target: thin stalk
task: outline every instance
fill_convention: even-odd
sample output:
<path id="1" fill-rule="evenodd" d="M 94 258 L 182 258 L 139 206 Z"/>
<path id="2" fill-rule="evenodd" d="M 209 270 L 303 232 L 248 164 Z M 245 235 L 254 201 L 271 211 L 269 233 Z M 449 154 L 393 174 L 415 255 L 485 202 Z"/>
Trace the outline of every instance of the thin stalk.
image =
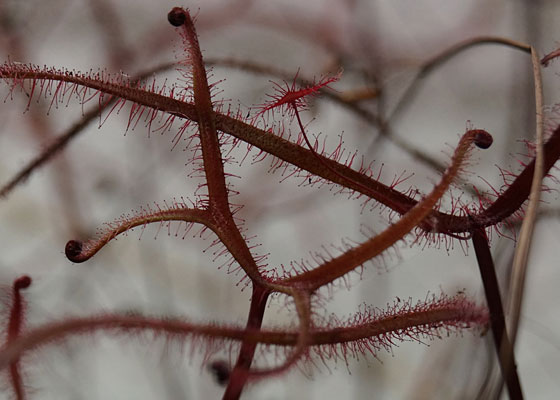
<path id="1" fill-rule="evenodd" d="M 522 400 L 523 396 L 515 362 L 514 352 L 513 347 L 507 332 L 503 307 L 498 282 L 492 257 L 485 232 L 481 229 L 476 229 L 472 234 L 472 239 L 490 313 L 491 328 L 502 374 L 507 386 L 508 392 L 511 400 Z"/>

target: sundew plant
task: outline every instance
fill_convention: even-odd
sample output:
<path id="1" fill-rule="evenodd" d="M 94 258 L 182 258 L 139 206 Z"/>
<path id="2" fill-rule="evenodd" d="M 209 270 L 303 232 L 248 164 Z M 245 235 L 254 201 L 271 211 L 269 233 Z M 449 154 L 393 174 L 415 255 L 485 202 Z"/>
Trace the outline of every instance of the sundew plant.
<path id="1" fill-rule="evenodd" d="M 535 314 L 525 304 L 546 299 L 555 279 L 543 283 L 541 295 L 529 284 L 537 255 L 554 253 L 558 181 L 555 164 L 560 155 L 560 128 L 552 78 L 558 52 L 552 40 L 547 47 L 490 32 L 452 31 L 448 41 L 429 42 L 419 50 L 399 51 L 379 32 L 360 23 L 347 32 L 349 21 L 369 9 L 359 2 L 342 2 L 298 12 L 286 3 L 282 12 L 251 1 L 194 5 L 125 6 L 99 0 L 80 5 L 2 4 L 4 108 L 1 173 L 2 222 L 3 337 L 0 358 L 5 398 L 298 398 L 354 396 L 358 398 L 497 398 L 502 393 L 515 400 L 536 393 L 521 345 L 520 325 L 555 349 L 555 314 L 545 307 Z M 73 46 L 70 64 L 61 49 L 49 43 L 27 41 L 27 36 L 68 36 L 63 25 L 55 26 L 55 9 L 84 19 L 86 35 L 67 38 Z M 494 89 L 503 84 L 506 67 L 516 71 L 516 80 L 527 84 L 523 101 L 502 97 L 498 106 Z M 442 90 L 431 81 L 442 73 L 453 96 L 441 101 Z M 507 61 L 494 55 L 502 52 L 516 55 Z M 144 29 L 127 30 L 130 22 Z"/>

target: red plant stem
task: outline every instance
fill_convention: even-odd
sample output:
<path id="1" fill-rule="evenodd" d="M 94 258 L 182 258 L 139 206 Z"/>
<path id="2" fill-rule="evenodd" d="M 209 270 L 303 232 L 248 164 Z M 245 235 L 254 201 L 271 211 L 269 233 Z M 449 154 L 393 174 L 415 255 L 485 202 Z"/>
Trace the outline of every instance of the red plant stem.
<path id="1" fill-rule="evenodd" d="M 209 211 L 212 215 L 218 235 L 232 253 L 253 282 L 253 295 L 246 328 L 259 330 L 262 324 L 265 306 L 270 292 L 261 285 L 266 284 L 262 278 L 247 245 L 235 223 L 229 205 L 228 194 L 215 119 L 205 68 L 194 25 L 189 12 L 177 7 L 169 13 L 168 18 L 172 25 L 182 25 L 185 33 L 185 38 L 189 44 L 189 51 L 191 59 L 195 107 L 198 117 L 198 122 L 204 168 L 208 187 L 209 203 Z M 236 365 L 231 373 L 229 382 L 223 397 L 224 400 L 235 400 L 239 398 L 249 376 L 249 372 L 256 348 L 256 344 L 244 341 L 241 348 Z"/>
<path id="2" fill-rule="evenodd" d="M 541 64 L 545 67 L 547 67 L 551 61 L 560 57 L 560 48 L 559 48 L 545 55 L 541 60 Z"/>
<path id="3" fill-rule="evenodd" d="M 30 286 L 31 280 L 27 275 L 19 278 L 14 282 L 12 290 L 12 303 L 7 334 L 7 341 L 10 342 L 17 338 L 20 332 L 24 317 L 25 308 L 21 294 L 21 290 Z"/>
<path id="4" fill-rule="evenodd" d="M 25 306 L 24 301 L 21 295 L 21 290 L 30 286 L 31 282 L 31 278 L 28 276 L 22 276 L 14 282 L 12 290 L 12 302 L 8 326 L 6 342 L 6 346 L 8 346 L 17 339 L 20 334 L 25 315 Z M 15 395 L 18 400 L 23 400 L 26 398 L 19 363 L 19 357 L 11 361 L 9 366 L 10 370 L 10 383 Z"/>
<path id="5" fill-rule="evenodd" d="M 166 221 L 179 221 L 200 223 L 211 228 L 215 228 L 210 223 L 211 219 L 208 210 L 195 209 L 189 208 L 178 208 L 176 209 L 163 210 L 147 215 L 141 215 L 140 217 L 124 221 L 116 227 L 102 236 L 98 238 L 83 242 L 75 240 L 71 240 L 66 244 L 65 253 L 68 259 L 75 263 L 80 263 L 86 261 L 92 257 L 110 241 L 120 234 L 136 227 L 140 226 L 144 226 L 150 223 L 157 222 L 162 223 Z"/>
<path id="6" fill-rule="evenodd" d="M 19 171 L 16 175 L 0 188 L 0 198 L 7 196 L 17 185 L 28 179 L 33 172 L 50 160 L 57 154 L 63 150 L 68 144 L 78 136 L 93 119 L 101 115 L 102 111 L 116 102 L 117 98 L 114 98 L 102 101 L 97 107 L 93 107 L 89 110 L 84 112 L 80 120 L 71 126 L 65 133 L 53 138 L 44 150 L 32 160 L 28 162 L 24 168 Z M 138 83 L 144 79 L 157 73 L 169 69 L 176 64 L 167 63 L 137 74 L 131 82 Z"/>
<path id="7" fill-rule="evenodd" d="M 384 184 L 346 166 L 317 153 L 322 162 L 318 164 L 312 151 L 295 143 L 289 141 L 273 133 L 265 131 L 220 113 L 216 117 L 217 128 L 221 130 L 297 167 L 335 183 L 366 195 L 382 203 L 400 214 L 404 213 L 416 204 L 415 200 Z"/>
<path id="8" fill-rule="evenodd" d="M 291 105 L 292 107 L 305 142 L 313 155 L 318 161 L 337 176 L 343 180 L 351 184 L 360 188 L 362 193 L 367 193 L 371 192 L 369 188 L 363 185 L 356 181 L 352 181 L 347 177 L 341 174 L 336 170 L 331 167 L 325 160 L 324 157 L 320 157 L 319 153 L 316 152 L 311 144 L 307 135 L 298 110 L 296 102 L 292 102 Z"/>
<path id="9" fill-rule="evenodd" d="M 416 200 L 355 170 L 322 156 L 325 162 L 330 165 L 330 169 L 316 162 L 311 151 L 274 134 L 260 129 L 224 114 L 214 112 L 215 128 L 238 138 L 268 153 L 293 165 L 323 178 L 369 196 L 402 215 L 417 204 Z M 28 66 L 5 64 L 0 70 L 0 78 L 13 78 L 17 81 L 30 80 L 52 80 L 81 85 L 112 95 L 117 96 L 141 105 L 161 110 L 196 122 L 200 119 L 194 105 L 169 97 L 136 88 L 93 79 L 86 76 L 70 75 L 60 71 L 50 70 L 38 71 Z M 507 190 L 512 194 L 502 203 L 497 203 L 501 196 L 490 207 L 471 217 L 457 216 L 436 211 L 432 212 L 432 220 L 437 222 L 431 225 L 420 225 L 423 229 L 432 230 L 435 224 L 439 233 L 459 233 L 470 232 L 476 228 L 494 225 L 513 214 L 527 198 L 530 190 L 530 179 L 515 179 Z M 560 128 L 559 126 L 544 146 L 545 154 L 545 172 L 549 170 L 560 156 Z M 364 194 L 362 188 L 351 183 L 355 181 L 371 190 Z M 345 181 L 330 170 L 335 169 L 340 175 L 350 178 Z M 530 163 L 523 172 L 535 167 Z M 530 177 L 533 173 L 527 173 Z"/>
<path id="10" fill-rule="evenodd" d="M 278 375 L 287 371 L 300 360 L 305 353 L 310 343 L 311 319 L 311 308 L 310 295 L 307 291 L 295 290 L 288 294 L 293 297 L 299 319 L 299 324 L 297 336 L 292 351 L 287 357 L 283 363 L 276 367 L 261 369 L 252 369 L 250 377 L 253 379 L 262 378 L 269 376 Z"/>
<path id="11" fill-rule="evenodd" d="M 11 385 L 17 400 L 23 400 L 26 398 L 24 389 L 19 364 L 19 362 L 15 361 L 10 366 L 10 377 Z"/>
<path id="12" fill-rule="evenodd" d="M 223 400 L 238 400 L 249 378 L 249 372 L 255 353 L 257 343 L 244 340 L 241 347 L 236 364 L 231 372 L 229 382 L 223 396 Z M 262 323 L 267 300 L 270 292 L 254 283 L 253 285 L 253 291 L 248 319 L 246 326 L 246 330 L 260 330 Z"/>
<path id="13" fill-rule="evenodd" d="M 285 281 L 285 283 L 302 285 L 312 292 L 317 289 L 343 276 L 382 252 L 400 240 L 431 213 L 433 208 L 455 178 L 468 154 L 473 142 L 483 148 L 489 147 L 493 140 L 489 133 L 479 130 L 471 130 L 463 135 L 456 149 L 451 163 L 440 181 L 428 196 L 418 203 L 395 223 L 391 225 L 382 232 L 363 243 L 328 261 L 314 269 L 300 274 Z"/>
<path id="14" fill-rule="evenodd" d="M 340 174 L 350 179 L 344 180 L 323 165 L 316 162 L 311 151 L 280 137 L 224 115 L 219 114 L 216 118 L 218 129 L 230 134 L 302 169 L 331 181 L 369 196 L 402 215 L 415 206 L 418 201 L 359 172 L 320 155 L 326 163 Z M 448 214 L 434 210 L 430 218 L 434 223 L 428 226 L 420 225 L 422 228 L 430 230 L 437 224 L 437 232 L 446 234 L 470 232 L 476 228 L 492 226 L 500 222 L 517 211 L 529 195 L 534 166 L 533 160 L 512 183 L 504 193 L 507 197 L 503 201 L 501 196 L 488 208 L 468 217 Z M 544 145 L 545 173 L 549 171 L 560 156 L 560 127 L 558 127 Z M 370 191 L 366 193 L 362 192 L 361 186 L 369 187 Z M 353 185 L 354 181 L 362 186 Z"/>
<path id="15" fill-rule="evenodd" d="M 182 340 L 188 336 L 206 336 L 210 338 L 241 341 L 251 349 L 250 343 L 255 346 L 259 343 L 282 346 L 296 346 L 300 336 L 300 332 L 278 330 L 260 330 L 264 310 L 269 293 L 266 289 L 255 287 L 256 301 L 252 302 L 247 325 L 252 325 L 252 329 L 221 326 L 215 324 L 199 325 L 167 318 L 154 318 L 132 315 L 113 315 L 109 314 L 80 318 L 68 318 L 26 331 L 8 345 L 0 349 L 0 370 L 6 368 L 25 354 L 47 344 L 54 344 L 65 339 L 71 335 L 88 335 L 98 331 L 131 335 L 143 331 L 152 331 L 156 333 L 169 334 L 171 338 Z M 423 303 L 419 306 L 403 311 L 390 312 L 380 317 L 351 324 L 345 327 L 311 329 L 307 346 L 317 346 L 369 339 L 395 332 L 399 334 L 417 327 L 438 328 L 448 326 L 484 327 L 488 319 L 487 311 L 466 300 L 464 296 L 459 295 L 441 303 Z M 242 360 L 246 373 L 251 357 L 248 351 L 242 351 Z"/>
<path id="16" fill-rule="evenodd" d="M 472 232 L 472 239 L 490 313 L 490 323 L 500 367 L 506 384 L 509 396 L 511 400 L 522 400 L 523 396 L 514 356 L 514 350 L 509 338 L 506 327 L 504 312 L 497 278 L 493 261 L 485 231 L 481 228 Z"/>
<path id="17" fill-rule="evenodd" d="M 364 324 L 356 326 L 335 328 L 330 330 L 312 332 L 311 339 L 312 343 L 316 346 L 342 344 L 376 337 L 393 332 L 405 331 L 411 327 L 416 326 L 436 326 L 440 323 L 443 327 L 447 322 L 451 326 L 456 323 L 462 323 L 483 326 L 480 321 L 485 321 L 485 313 L 481 311 L 466 310 L 462 309 L 449 307 L 433 310 L 415 311 L 396 316 L 392 316 L 374 323 Z M 298 334 L 296 333 L 280 333 L 275 337 L 270 335 L 271 342 L 279 346 L 292 346 L 296 343 Z"/>
<path id="18" fill-rule="evenodd" d="M 473 229 L 480 227 L 480 228 L 494 225 L 508 217 L 519 208 L 529 196 L 535 167 L 535 160 L 533 159 L 524 169 L 501 195 L 487 208 L 478 214 L 471 217 L 474 221 L 471 225 Z M 544 145 L 544 165 L 543 174 L 546 175 L 560 157 L 560 125 L 554 131 L 552 135 Z"/>
<path id="19" fill-rule="evenodd" d="M 179 7 L 174 7 L 167 16 L 173 26 L 183 27 L 185 40 L 189 43 L 188 50 L 190 55 L 192 68 L 195 109 L 196 113 L 202 152 L 204 169 L 208 188 L 209 202 L 209 210 L 216 233 L 255 285 L 268 285 L 259 272 L 258 267 L 243 237 L 235 223 L 229 205 L 228 194 L 215 119 L 206 72 L 195 28 L 189 12 Z"/>
<path id="20" fill-rule="evenodd" d="M 210 204 L 214 204 L 219 208 L 225 208 L 229 209 L 228 197 L 218 137 L 215 125 L 214 114 L 208 82 L 195 28 L 189 12 L 180 8 L 175 8 L 169 13 L 182 13 L 185 17 L 182 26 L 184 30 L 184 36 L 188 43 L 192 72 L 194 95 L 194 99 L 202 151 L 204 168 L 207 180 Z"/>

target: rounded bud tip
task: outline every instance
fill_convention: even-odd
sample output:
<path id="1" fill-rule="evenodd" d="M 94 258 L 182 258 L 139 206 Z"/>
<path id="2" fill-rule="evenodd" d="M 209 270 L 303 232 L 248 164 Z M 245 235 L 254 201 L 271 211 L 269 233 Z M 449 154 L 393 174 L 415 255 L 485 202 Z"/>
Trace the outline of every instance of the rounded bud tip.
<path id="1" fill-rule="evenodd" d="M 82 242 L 78 240 L 71 240 L 66 244 L 65 249 L 65 254 L 66 256 L 70 261 L 77 262 L 76 258 L 81 254 L 83 246 Z"/>
<path id="2" fill-rule="evenodd" d="M 32 280 L 29 276 L 25 275 L 24 275 L 15 280 L 14 285 L 14 289 L 17 290 L 28 288 L 31 284 Z"/>
<path id="3" fill-rule="evenodd" d="M 186 14 L 184 10 L 182 8 L 178 7 L 174 7 L 168 14 L 168 20 L 170 24 L 176 27 L 182 26 L 185 22 L 186 18 Z"/>
<path id="4" fill-rule="evenodd" d="M 493 142 L 493 138 L 491 134 L 484 130 L 478 129 L 471 131 L 474 136 L 474 137 L 473 141 L 476 146 L 482 149 L 486 149 L 490 147 L 491 146 Z"/>

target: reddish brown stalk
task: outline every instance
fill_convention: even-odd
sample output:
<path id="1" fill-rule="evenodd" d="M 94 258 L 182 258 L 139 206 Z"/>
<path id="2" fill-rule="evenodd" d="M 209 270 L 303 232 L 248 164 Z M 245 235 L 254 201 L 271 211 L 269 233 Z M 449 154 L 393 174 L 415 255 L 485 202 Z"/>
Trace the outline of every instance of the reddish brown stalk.
<path id="1" fill-rule="evenodd" d="M 473 233 L 472 239 L 486 296 L 487 301 L 490 311 L 490 322 L 496 350 L 502 374 L 506 382 L 509 396 L 511 400 L 522 400 L 523 396 L 514 356 L 514 350 L 506 328 L 505 318 L 499 286 L 493 261 L 485 232 L 480 228 Z"/>
<path id="2" fill-rule="evenodd" d="M 203 164 L 208 188 L 209 204 L 209 211 L 218 236 L 230 251 L 247 274 L 255 284 L 267 285 L 259 272 L 258 267 L 247 245 L 234 221 L 229 205 L 228 194 L 215 119 L 208 82 L 195 28 L 189 12 L 176 6 L 168 13 L 168 20 L 174 26 L 183 28 L 183 33 L 190 57 L 192 72 L 196 117 L 199 129 L 203 160 Z"/>
<path id="3" fill-rule="evenodd" d="M 415 199 L 359 172 L 320 155 L 326 163 L 330 165 L 331 169 L 315 162 L 311 151 L 270 133 L 223 115 L 218 115 L 216 119 L 218 128 L 304 170 L 328 180 L 366 195 L 376 200 L 400 214 L 404 214 L 419 202 Z M 469 217 L 463 216 L 458 216 L 434 210 L 426 226 L 421 227 L 440 233 L 458 233 L 471 232 L 474 228 L 492 226 L 497 224 L 513 214 L 527 198 L 529 194 L 534 162 L 530 162 L 505 191 L 487 208 Z M 545 174 L 549 171 L 560 156 L 560 128 L 556 128 L 549 140 L 544 144 L 545 162 Z M 343 180 L 332 172 L 331 168 L 349 179 Z M 361 186 L 352 185 L 352 182 L 359 182 Z M 370 189 L 366 192 L 362 192 L 364 186 Z M 506 199 L 500 200 L 506 195 Z"/>
<path id="4" fill-rule="evenodd" d="M 326 77 L 303 88 L 297 89 L 295 84 L 298 80 L 298 73 L 294 78 L 292 85 L 290 86 L 285 82 L 286 88 L 274 82 L 277 93 L 268 97 L 272 98 L 268 102 L 260 106 L 260 110 L 255 117 L 257 117 L 277 109 L 283 109 L 290 115 L 295 116 L 297 122 L 304 140 L 315 159 L 334 174 L 344 181 L 352 185 L 360 188 L 362 193 L 366 193 L 370 192 L 369 188 L 356 181 L 352 181 L 348 177 L 343 175 L 333 168 L 316 152 L 307 135 L 303 122 L 302 122 L 299 110 L 307 107 L 307 98 L 316 95 L 322 90 L 329 87 L 330 84 L 335 82 L 341 78 L 342 70 L 336 75 L 330 78 Z"/>
<path id="5" fill-rule="evenodd" d="M 40 168 L 53 158 L 78 136 L 95 118 L 100 116 L 103 110 L 108 109 L 110 105 L 115 105 L 118 99 L 115 97 L 104 102 L 84 112 L 81 118 L 67 130 L 52 140 L 43 151 L 30 161 L 11 179 L 0 188 L 0 198 L 8 196 L 17 186 L 25 181 L 30 177 L 32 173 Z M 166 63 L 140 73 L 131 80 L 137 84 L 146 78 L 175 66 L 175 63 Z"/>
<path id="6" fill-rule="evenodd" d="M 92 257 L 110 241 L 120 234 L 139 226 L 145 227 L 148 224 L 156 222 L 161 224 L 172 221 L 181 221 L 188 224 L 193 223 L 197 223 L 205 225 L 214 230 L 218 229 L 211 224 L 211 218 L 208 210 L 187 208 L 182 204 L 178 204 L 170 209 L 163 210 L 159 209 L 153 213 L 141 212 L 132 217 L 124 218 L 109 225 L 109 229 L 103 234 L 100 237 L 83 242 L 78 240 L 71 240 L 66 244 L 65 253 L 68 259 L 73 262 L 78 263 L 86 261 Z"/>
<path id="7" fill-rule="evenodd" d="M 254 358 L 255 352 L 257 347 L 257 343 L 249 339 L 248 335 L 244 335 L 244 339 L 235 365 L 230 375 L 229 381 L 223 396 L 223 400 L 235 399 L 239 398 L 249 378 L 249 371 Z M 270 293 L 257 285 L 253 285 L 253 294 L 251 300 L 251 305 L 246 326 L 246 331 L 259 331 L 262 325 L 266 304 L 269 297 Z"/>
<path id="8" fill-rule="evenodd" d="M 395 223 L 391 225 L 384 231 L 358 246 L 347 251 L 343 254 L 323 264 L 312 270 L 288 279 L 286 283 L 302 285 L 313 291 L 341 277 L 387 249 L 410 232 L 428 216 L 437 202 L 443 195 L 458 173 L 462 164 L 465 160 L 473 143 L 482 148 L 488 148 L 492 142 L 492 136 L 484 130 L 471 130 L 464 134 L 458 145 L 450 165 L 440 181 L 428 196 L 418 203 Z"/>
<path id="9" fill-rule="evenodd" d="M 268 298 L 269 290 L 264 288 L 268 285 L 261 276 L 256 263 L 247 245 L 235 223 L 229 205 L 228 194 L 215 119 L 206 72 L 194 25 L 189 12 L 176 6 L 168 15 L 168 20 L 174 26 L 183 28 L 185 42 L 188 46 L 192 71 L 195 107 L 198 118 L 199 134 L 201 145 L 204 169 L 208 188 L 209 208 L 217 235 L 235 257 L 252 281 L 253 285 L 253 296 L 247 324 L 248 329 L 259 329 L 262 322 L 264 307 Z M 244 342 L 238 357 L 238 361 L 231 374 L 230 381 L 224 395 L 224 399 L 238 399 L 246 381 L 248 372 L 254 355 L 255 346 Z"/>
<path id="10" fill-rule="evenodd" d="M 229 204 L 217 132 L 214 119 L 214 115 L 209 86 L 195 28 L 190 14 L 185 10 L 176 6 L 168 15 L 169 22 L 174 26 L 183 28 L 183 35 L 189 53 L 193 79 L 194 101 L 200 135 L 203 158 L 203 163 L 206 176 L 211 207 L 219 209 L 229 209 Z"/>
<path id="11" fill-rule="evenodd" d="M 258 128 L 230 116 L 214 112 L 215 128 L 253 145 L 266 152 L 297 167 L 328 180 L 368 196 L 402 215 L 417 204 L 417 200 L 393 188 L 333 160 L 320 156 L 331 168 L 315 162 L 311 151 L 272 133 Z M 14 79 L 18 84 L 26 80 L 40 81 L 47 80 L 59 81 L 65 84 L 77 84 L 119 97 L 146 107 L 150 107 L 197 122 L 199 121 L 195 106 L 180 100 L 138 88 L 117 84 L 75 73 L 71 75 L 64 71 L 49 70 L 41 71 L 26 65 L 5 64 L 0 70 L 0 77 Z M 500 195 L 491 206 L 470 217 L 453 215 L 434 210 L 430 219 L 434 222 L 422 227 L 427 230 L 439 233 L 467 233 L 478 227 L 485 227 L 494 225 L 513 214 L 527 198 L 531 187 L 526 181 L 531 179 L 532 161 L 505 192 L 507 200 L 499 200 L 504 196 Z M 560 139 L 560 129 L 557 128 L 544 146 L 545 156 L 545 173 L 551 168 L 560 156 L 560 148 L 557 144 Z M 347 178 L 342 179 L 339 174 Z M 332 170 L 338 171 L 336 175 Z"/>
<path id="12" fill-rule="evenodd" d="M 337 176 L 348 184 L 360 188 L 361 193 L 367 193 L 371 192 L 369 188 L 356 181 L 352 181 L 347 177 L 343 175 L 329 165 L 325 160 L 325 158 L 320 156 L 314 149 L 307 135 L 299 113 L 297 104 L 292 101 L 291 105 L 299 126 L 301 133 L 303 136 L 304 140 L 312 154 L 317 160 L 329 170 Z"/>
<path id="13" fill-rule="evenodd" d="M 548 67 L 550 62 L 560 57 L 560 48 L 549 53 L 542 57 L 541 62 L 541 63 L 544 67 Z"/>
<path id="14" fill-rule="evenodd" d="M 0 369 L 4 369 L 27 353 L 46 345 L 55 344 L 72 335 L 89 335 L 98 332 L 132 335 L 144 331 L 152 331 L 181 341 L 190 336 L 204 336 L 217 340 L 225 339 L 239 341 L 254 346 L 258 344 L 288 347 L 296 346 L 300 337 L 300 332 L 281 330 L 260 330 L 263 308 L 268 296 L 258 288 L 262 295 L 254 303 L 254 312 L 249 314 L 254 328 L 247 329 L 209 324 L 196 324 L 165 318 L 152 318 L 134 315 L 102 315 L 85 318 L 69 318 L 29 330 L 0 350 Z M 369 310 L 357 314 L 355 318 L 336 327 L 319 327 L 310 331 L 307 346 L 321 346 L 344 345 L 362 340 L 369 340 L 380 344 L 371 348 L 389 348 L 391 344 L 390 336 L 406 336 L 419 341 L 423 335 L 437 337 L 439 329 L 448 330 L 463 328 L 477 328 L 484 329 L 488 321 L 488 315 L 485 309 L 477 306 L 462 295 L 452 297 L 443 296 L 414 304 L 409 302 L 392 306 L 384 312 Z M 240 372 L 243 369 L 248 377 L 252 356 L 243 359 L 243 367 L 238 363 Z M 230 383 L 235 373 L 235 368 L 231 376 Z M 247 357 L 248 352 L 241 352 Z"/>
<path id="15" fill-rule="evenodd" d="M 10 347 L 12 343 L 18 340 L 20 336 L 25 317 L 25 302 L 21 295 L 21 290 L 27 288 L 31 285 L 31 278 L 28 276 L 22 276 L 13 282 L 11 299 L 12 301 L 10 315 L 8 325 L 6 341 L 4 348 Z M 19 356 L 9 361 L 10 384 L 17 400 L 24 400 L 26 397 L 24 386 L 21 374 Z"/>

